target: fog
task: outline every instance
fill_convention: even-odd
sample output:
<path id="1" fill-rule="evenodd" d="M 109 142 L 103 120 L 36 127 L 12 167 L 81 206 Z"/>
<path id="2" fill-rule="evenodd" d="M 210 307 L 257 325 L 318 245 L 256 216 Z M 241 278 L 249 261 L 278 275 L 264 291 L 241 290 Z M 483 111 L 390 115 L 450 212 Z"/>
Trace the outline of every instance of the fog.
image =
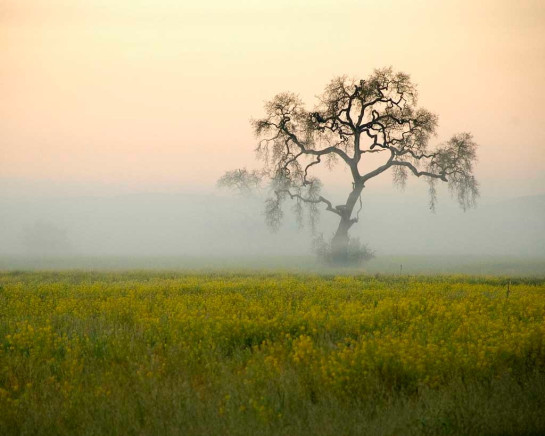
<path id="1" fill-rule="evenodd" d="M 43 196 L 7 197 L 0 199 L 0 255 L 5 257 L 118 256 L 186 256 L 190 257 L 277 256 L 310 256 L 312 236 L 309 226 L 299 229 L 287 203 L 284 224 L 277 233 L 270 232 L 264 221 L 262 196 L 245 197 L 217 190 L 208 192 L 127 194 L 111 196 L 91 196 L 47 197 Z M 539 195 L 498 199 L 481 199 L 477 208 L 462 212 L 448 195 L 442 195 L 435 214 L 428 209 L 428 200 L 423 192 L 414 191 L 403 193 L 393 191 L 364 194 L 360 222 L 353 227 L 351 234 L 367 244 L 379 257 L 397 255 L 488 256 L 545 257 L 545 195 Z M 323 210 L 317 230 L 327 238 L 331 237 L 336 227 L 336 216 Z"/>
<path id="2" fill-rule="evenodd" d="M 365 78 L 375 69 L 389 66 L 409 74 L 418 87 L 419 105 L 439 115 L 438 137 L 433 140 L 434 147 L 457 132 L 471 132 L 479 147 L 475 175 L 482 187 L 478 207 L 463 213 L 442 187 L 436 214 L 429 211 L 425 184 L 412 184 L 405 193 L 394 191 L 387 177 L 377 177 L 364 192 L 360 221 L 350 232 L 375 251 L 378 259 L 403 255 L 435 257 L 504 256 L 527 259 L 545 257 L 545 114 L 542 103 L 545 97 L 545 9 L 539 0 L 441 2 L 426 0 L 418 2 L 341 0 L 255 2 L 251 0 L 187 2 L 164 0 L 69 2 L 58 0 L 9 0 L 2 4 L 0 48 L 4 59 L 0 71 L 0 255 L 5 259 L 0 266 L 14 267 L 16 259 L 57 259 L 162 257 L 158 265 L 167 265 L 166 257 L 210 258 L 311 256 L 312 236 L 308 229 L 298 229 L 288 207 L 283 228 L 273 235 L 265 225 L 262 194 L 247 199 L 212 187 L 227 169 L 260 167 L 254 160 L 255 141 L 248 119 L 263 116 L 263 104 L 279 92 L 292 91 L 300 95 L 309 110 L 316 104 L 316 96 L 333 77 L 344 75 Z M 319 175 L 334 205 L 344 203 L 351 180 L 340 168 Z M 327 239 L 334 233 L 337 217 L 323 211 L 317 231 Z"/>

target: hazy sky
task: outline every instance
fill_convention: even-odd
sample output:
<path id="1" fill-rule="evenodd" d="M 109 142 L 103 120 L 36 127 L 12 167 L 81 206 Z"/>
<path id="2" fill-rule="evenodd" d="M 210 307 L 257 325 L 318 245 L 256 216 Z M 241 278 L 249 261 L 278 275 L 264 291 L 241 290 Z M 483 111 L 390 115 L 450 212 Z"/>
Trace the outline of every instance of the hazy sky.
<path id="1" fill-rule="evenodd" d="M 457 131 L 471 131 L 480 147 L 477 171 L 485 195 L 523 195 L 545 193 L 545 4 L 543 0 L 416 1 L 284 0 L 267 1 L 235 0 L 0 0 L 0 182 L 5 188 L 37 190 L 46 184 L 62 188 L 135 191 L 209 189 L 225 169 L 254 165 L 254 141 L 248 120 L 261 115 L 263 102 L 285 89 L 298 92 L 310 107 L 329 79 L 341 73 L 365 78 L 375 67 L 390 66 L 409 73 L 420 88 L 420 104 L 440 115 L 439 142 Z M 380 184 L 391 185 L 388 176 Z"/>

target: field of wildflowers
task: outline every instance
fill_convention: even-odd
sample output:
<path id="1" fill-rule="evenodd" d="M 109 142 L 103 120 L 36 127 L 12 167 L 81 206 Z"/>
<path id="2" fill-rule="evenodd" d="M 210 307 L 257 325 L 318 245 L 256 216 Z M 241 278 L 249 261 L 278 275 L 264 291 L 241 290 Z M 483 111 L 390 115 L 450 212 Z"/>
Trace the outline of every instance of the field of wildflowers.
<path id="1" fill-rule="evenodd" d="M 82 272 L 0 272 L 0 434 L 159 434 L 518 434 L 545 434 L 545 279 L 512 279 L 508 291 L 506 279 L 462 276 L 326 276 L 271 273 L 266 274 L 146 272 L 104 273 Z"/>

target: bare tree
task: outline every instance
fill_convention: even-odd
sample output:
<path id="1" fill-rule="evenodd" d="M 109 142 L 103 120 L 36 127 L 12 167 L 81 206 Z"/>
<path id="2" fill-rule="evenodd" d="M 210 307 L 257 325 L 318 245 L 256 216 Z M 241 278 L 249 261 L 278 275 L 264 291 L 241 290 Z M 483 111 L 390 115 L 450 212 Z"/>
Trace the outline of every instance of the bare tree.
<path id="1" fill-rule="evenodd" d="M 432 148 L 429 143 L 436 130 L 438 116 L 417 106 L 417 90 L 407 74 L 393 72 L 391 68 L 377 69 L 368 79 L 357 81 L 344 76 L 333 79 L 319 98 L 319 104 L 311 111 L 307 111 L 299 97 L 292 93 L 281 93 L 265 104 L 265 117 L 252 122 L 259 143 L 256 150 L 258 157 L 265 163 L 261 171 L 236 170 L 228 172 L 217 182 L 221 186 L 229 186 L 247 190 L 266 180 L 270 182 L 272 196 L 266 200 L 266 221 L 273 229 L 277 229 L 283 216 L 282 205 L 286 199 L 294 200 L 297 216 L 301 217 L 306 205 L 313 226 L 320 206 L 339 217 L 339 224 L 331 242 L 331 250 L 342 258 L 349 246 L 349 230 L 358 220 L 359 209 L 354 213 L 357 204 L 361 205 L 361 193 L 369 180 L 392 169 L 394 184 L 403 187 L 409 174 L 427 179 L 430 195 L 430 208 L 434 208 L 436 200 L 436 181 L 446 182 L 464 210 L 474 205 L 478 192 L 478 185 L 473 174 L 473 165 L 476 159 L 476 146 L 470 133 L 455 134 L 449 141 Z M 335 206 L 320 193 L 321 182 L 310 174 L 315 166 L 326 164 L 331 167 L 339 163 L 347 166 L 352 178 L 352 187 L 344 204 Z M 363 173 L 361 168 L 366 156 L 373 153 L 384 155 L 383 161 L 371 171 Z"/>

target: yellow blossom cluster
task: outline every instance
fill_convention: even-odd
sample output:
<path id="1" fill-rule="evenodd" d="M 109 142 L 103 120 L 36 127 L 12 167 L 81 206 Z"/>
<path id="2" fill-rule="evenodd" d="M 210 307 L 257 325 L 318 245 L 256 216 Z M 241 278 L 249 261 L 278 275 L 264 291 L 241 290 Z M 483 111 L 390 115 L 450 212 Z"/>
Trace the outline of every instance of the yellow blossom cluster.
<path id="1" fill-rule="evenodd" d="M 505 279 L 457 276 L 431 277 L 328 277 L 281 274 L 79 273 L 2 273 L 0 279 L 0 421 L 17 423 L 31 410 L 47 407 L 60 408 L 94 407 L 140 390 L 150 396 L 159 389 L 183 391 L 192 398 L 215 403 L 219 414 L 252 413 L 264 420 L 278 419 L 283 411 L 282 395 L 268 395 L 289 388 L 317 400 L 326 397 L 351 399 L 399 389 L 414 393 L 423 387 L 434 389 L 448 383 L 452 378 L 490 380 L 511 374 L 545 370 L 545 280 L 514 280 L 507 295 Z"/>

